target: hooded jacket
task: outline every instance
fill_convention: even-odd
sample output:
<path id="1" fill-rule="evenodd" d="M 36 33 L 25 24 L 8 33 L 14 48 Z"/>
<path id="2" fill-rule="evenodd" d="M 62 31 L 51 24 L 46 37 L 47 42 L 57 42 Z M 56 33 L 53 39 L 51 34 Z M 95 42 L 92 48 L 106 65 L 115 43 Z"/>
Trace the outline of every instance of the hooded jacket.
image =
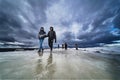
<path id="1" fill-rule="evenodd" d="M 49 37 L 47 38 L 52 40 L 55 39 L 56 41 L 56 32 L 54 31 L 49 31 L 47 36 Z"/>

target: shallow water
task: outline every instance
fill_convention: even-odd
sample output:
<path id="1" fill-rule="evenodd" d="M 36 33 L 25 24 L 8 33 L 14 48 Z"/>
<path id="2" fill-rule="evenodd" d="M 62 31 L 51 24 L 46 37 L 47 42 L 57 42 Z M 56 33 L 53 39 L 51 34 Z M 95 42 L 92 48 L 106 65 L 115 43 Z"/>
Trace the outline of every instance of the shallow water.
<path id="1" fill-rule="evenodd" d="M 0 55 L 0 79 L 22 79 L 34 79 L 38 80 L 45 79 L 67 79 L 77 80 L 82 79 L 89 79 L 87 80 L 94 79 L 103 79 L 116 80 L 120 78 L 119 76 L 120 74 L 120 62 L 110 58 L 110 59 L 107 57 L 102 57 L 97 54 L 97 55 L 90 53 L 87 50 L 85 51 L 81 49 L 77 50 L 71 49 L 65 50 L 59 49 L 55 49 L 51 54 L 49 50 L 45 50 L 43 54 L 43 57 L 42 54 L 39 58 L 37 51 L 36 50 L 32 51 L 24 51 L 6 52 L 1 52 Z M 102 55 L 101 53 L 100 55 Z"/>

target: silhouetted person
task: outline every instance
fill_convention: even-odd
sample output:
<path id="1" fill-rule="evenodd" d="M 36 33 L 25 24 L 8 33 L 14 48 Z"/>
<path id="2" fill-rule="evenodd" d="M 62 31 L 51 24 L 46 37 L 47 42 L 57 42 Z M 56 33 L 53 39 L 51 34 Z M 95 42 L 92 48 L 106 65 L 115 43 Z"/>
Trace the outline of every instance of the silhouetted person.
<path id="1" fill-rule="evenodd" d="M 58 43 L 58 45 L 58 50 L 60 47 Z"/>
<path id="2" fill-rule="evenodd" d="M 43 27 L 41 27 L 38 35 L 39 41 L 39 45 L 40 45 L 38 53 L 39 52 L 43 51 L 42 52 L 44 51 L 42 50 L 44 50 L 42 45 L 45 37 L 46 37 L 46 32 L 45 32 Z"/>
<path id="3" fill-rule="evenodd" d="M 78 44 L 75 44 L 75 47 L 77 51 L 78 49 Z"/>
<path id="4" fill-rule="evenodd" d="M 68 46 L 66 42 L 64 45 L 65 47 L 65 49 L 66 51 Z"/>
<path id="5" fill-rule="evenodd" d="M 64 44 L 62 44 L 62 49 L 64 49 Z"/>
<path id="6" fill-rule="evenodd" d="M 54 27 L 50 27 L 50 32 L 49 30 L 47 37 L 48 35 L 48 42 L 51 52 L 53 49 L 53 45 L 54 39 L 56 44 L 56 33 L 53 28 Z"/>

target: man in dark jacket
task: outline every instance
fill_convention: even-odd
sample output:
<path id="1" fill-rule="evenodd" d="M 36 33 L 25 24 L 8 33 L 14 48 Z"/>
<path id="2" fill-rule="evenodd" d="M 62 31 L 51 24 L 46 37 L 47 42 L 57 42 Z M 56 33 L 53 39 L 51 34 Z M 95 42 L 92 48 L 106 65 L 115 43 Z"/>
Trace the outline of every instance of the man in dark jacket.
<path id="1" fill-rule="evenodd" d="M 47 37 L 48 35 L 48 44 L 50 48 L 51 52 L 53 48 L 53 46 L 54 39 L 56 44 L 56 33 L 53 28 L 54 27 L 50 27 L 50 32 L 49 30 Z"/>

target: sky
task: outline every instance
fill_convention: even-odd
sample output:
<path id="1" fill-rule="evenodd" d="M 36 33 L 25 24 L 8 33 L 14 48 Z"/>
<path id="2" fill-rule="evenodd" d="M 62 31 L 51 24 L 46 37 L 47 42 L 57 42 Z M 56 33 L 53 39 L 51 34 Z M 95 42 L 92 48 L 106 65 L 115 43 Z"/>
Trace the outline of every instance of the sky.
<path id="1" fill-rule="evenodd" d="M 57 37 L 57 44 L 61 44 L 65 42 L 66 42 L 70 45 L 74 45 L 75 43 L 79 44 L 80 47 L 91 47 L 104 45 L 117 43 L 118 45 L 120 42 L 120 0 L 0 0 L 0 45 L 7 44 L 14 44 L 30 46 L 36 46 L 39 44 L 38 41 L 38 37 L 37 37 L 40 27 L 44 27 L 47 34 L 50 26 L 53 26 L 55 31 L 56 31 Z M 47 45 L 47 37 L 44 42 L 45 45 Z"/>

